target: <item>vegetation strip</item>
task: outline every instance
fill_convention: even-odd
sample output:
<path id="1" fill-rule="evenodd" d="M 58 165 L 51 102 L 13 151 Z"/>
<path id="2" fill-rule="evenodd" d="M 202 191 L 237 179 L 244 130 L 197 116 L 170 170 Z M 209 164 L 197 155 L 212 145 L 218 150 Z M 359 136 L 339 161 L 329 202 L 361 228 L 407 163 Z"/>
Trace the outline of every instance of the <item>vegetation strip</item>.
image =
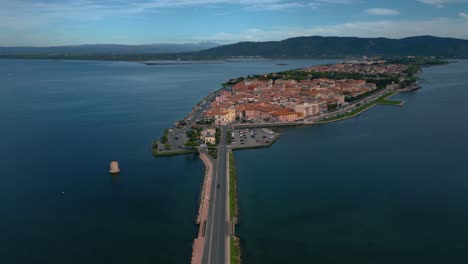
<path id="1" fill-rule="evenodd" d="M 230 220 L 233 224 L 237 224 L 238 220 L 238 211 L 237 188 L 237 177 L 236 173 L 235 168 L 234 156 L 232 152 L 228 152 L 229 162 L 229 204 Z M 230 260 L 231 264 L 237 264 L 241 263 L 241 258 L 240 243 L 239 238 L 234 235 L 230 235 Z"/>
<path id="2" fill-rule="evenodd" d="M 241 261 L 240 242 L 238 237 L 234 236 L 231 236 L 230 239 L 230 263 L 233 264 L 240 264 L 241 262 Z"/>
<path id="3" fill-rule="evenodd" d="M 378 101 L 378 104 L 384 105 L 399 106 L 403 105 L 404 103 L 404 101 L 391 100 L 383 99 Z"/>
<path id="4" fill-rule="evenodd" d="M 229 202 L 230 218 L 231 222 L 237 224 L 238 211 L 237 204 L 237 178 L 235 168 L 234 156 L 232 152 L 229 152 Z"/>
<path id="5" fill-rule="evenodd" d="M 196 150 L 178 151 L 171 152 L 167 152 L 159 153 L 157 149 L 153 149 L 153 156 L 158 157 L 172 156 L 179 155 L 190 154 L 194 154 L 198 152 Z"/>

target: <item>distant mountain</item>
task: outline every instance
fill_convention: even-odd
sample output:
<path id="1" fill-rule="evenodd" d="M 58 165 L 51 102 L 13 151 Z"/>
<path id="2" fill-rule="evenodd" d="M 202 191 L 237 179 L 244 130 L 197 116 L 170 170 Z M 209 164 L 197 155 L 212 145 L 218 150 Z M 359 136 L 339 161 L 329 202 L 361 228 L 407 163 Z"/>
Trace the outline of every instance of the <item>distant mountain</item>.
<path id="1" fill-rule="evenodd" d="M 207 57 L 255 56 L 260 56 L 270 58 L 323 58 L 359 56 L 440 56 L 453 58 L 458 57 L 468 58 L 468 40 L 449 38 L 442 38 L 430 36 L 421 36 L 399 39 L 377 38 L 337 37 L 328 37 L 312 36 L 310 37 L 300 37 L 292 38 L 281 41 L 255 42 L 242 42 L 234 44 L 221 46 L 193 53 L 194 56 Z"/>
<path id="2" fill-rule="evenodd" d="M 129 61 L 168 60 L 207 60 L 246 56 L 250 57 L 277 58 L 339 58 L 369 56 L 393 57 L 398 56 L 433 56 L 449 58 L 468 58 L 468 40 L 427 36 L 419 36 L 400 39 L 343 37 L 328 37 L 313 36 L 309 37 L 300 37 L 292 38 L 281 41 L 255 42 L 243 42 L 221 46 L 215 43 L 205 42 L 194 44 L 163 44 L 141 45 L 117 45 L 113 44 L 45 47 L 0 47 L 0 58 L 61 59 L 123 60 Z"/>
<path id="3" fill-rule="evenodd" d="M 139 45 L 100 44 L 92 45 L 63 46 L 45 47 L 0 47 L 0 55 L 90 55 L 94 54 L 105 55 L 139 54 L 156 54 L 179 53 L 199 51 L 219 46 L 219 44 L 210 42 L 200 42 L 202 43 L 174 44 L 161 44 Z"/>

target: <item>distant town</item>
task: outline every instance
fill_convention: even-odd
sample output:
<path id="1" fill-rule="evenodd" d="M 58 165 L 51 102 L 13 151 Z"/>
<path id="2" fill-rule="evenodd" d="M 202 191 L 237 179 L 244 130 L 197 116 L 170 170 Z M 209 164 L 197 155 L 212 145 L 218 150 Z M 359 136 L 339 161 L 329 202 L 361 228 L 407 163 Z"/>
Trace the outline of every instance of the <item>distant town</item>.
<path id="1" fill-rule="evenodd" d="M 357 99 L 361 97 L 393 83 L 393 79 L 404 74 L 409 66 L 398 64 L 386 64 L 382 61 L 376 62 L 345 63 L 323 66 L 316 66 L 292 72 L 269 74 L 243 80 L 235 80 L 231 90 L 222 90 L 216 97 L 209 110 L 203 114 L 203 124 L 209 124 L 224 125 L 239 122 L 293 122 L 319 116 L 350 105 Z M 361 79 L 312 78 L 316 73 L 335 73 L 354 74 L 379 78 L 378 83 Z"/>

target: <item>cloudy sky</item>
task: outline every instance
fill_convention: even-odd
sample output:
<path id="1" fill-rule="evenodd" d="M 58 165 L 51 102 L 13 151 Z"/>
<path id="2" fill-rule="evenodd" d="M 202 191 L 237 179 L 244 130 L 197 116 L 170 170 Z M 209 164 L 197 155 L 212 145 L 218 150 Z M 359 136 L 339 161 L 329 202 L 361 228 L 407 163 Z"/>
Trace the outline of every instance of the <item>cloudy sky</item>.
<path id="1" fill-rule="evenodd" d="M 208 41 L 227 43 L 242 41 L 254 41 L 279 40 L 291 37 L 309 35 L 337 36 L 380 37 L 398 38 L 417 35 L 430 35 L 468 39 L 468 0 L 292 0 L 0 0 L 0 46 L 37 46 L 114 43 L 126 44 L 181 43 Z"/>

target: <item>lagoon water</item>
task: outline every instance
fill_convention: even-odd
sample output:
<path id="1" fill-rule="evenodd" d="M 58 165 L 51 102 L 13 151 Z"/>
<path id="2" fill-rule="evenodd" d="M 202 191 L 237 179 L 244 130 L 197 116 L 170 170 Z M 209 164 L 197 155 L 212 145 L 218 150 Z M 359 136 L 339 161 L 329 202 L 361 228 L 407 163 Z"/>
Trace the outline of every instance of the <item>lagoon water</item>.
<path id="1" fill-rule="evenodd" d="M 336 123 L 305 128 L 286 129 L 281 139 L 269 149 L 259 149 L 235 153 L 240 204 L 240 224 L 238 230 L 241 239 L 245 263 L 390 263 L 435 263 L 468 263 L 468 108 L 468 61 L 423 69 L 422 90 L 399 95 L 393 98 L 406 101 L 404 107 L 378 106 L 356 118 Z"/>
<path id="2" fill-rule="evenodd" d="M 139 63 L 90 61 L 7 60 L 0 61 L 0 263 L 30 264 L 41 263 L 189 263 L 191 246 L 197 230 L 195 223 L 199 192 L 204 169 L 200 160 L 193 155 L 154 159 L 151 154 L 151 142 L 162 134 L 162 130 L 185 115 L 202 98 L 209 92 L 218 89 L 219 84 L 231 78 L 256 73 L 265 73 L 331 62 L 329 61 L 271 61 L 212 64 L 147 66 Z M 122 172 L 117 178 L 108 174 L 109 162 L 114 159 L 119 161 Z"/>

